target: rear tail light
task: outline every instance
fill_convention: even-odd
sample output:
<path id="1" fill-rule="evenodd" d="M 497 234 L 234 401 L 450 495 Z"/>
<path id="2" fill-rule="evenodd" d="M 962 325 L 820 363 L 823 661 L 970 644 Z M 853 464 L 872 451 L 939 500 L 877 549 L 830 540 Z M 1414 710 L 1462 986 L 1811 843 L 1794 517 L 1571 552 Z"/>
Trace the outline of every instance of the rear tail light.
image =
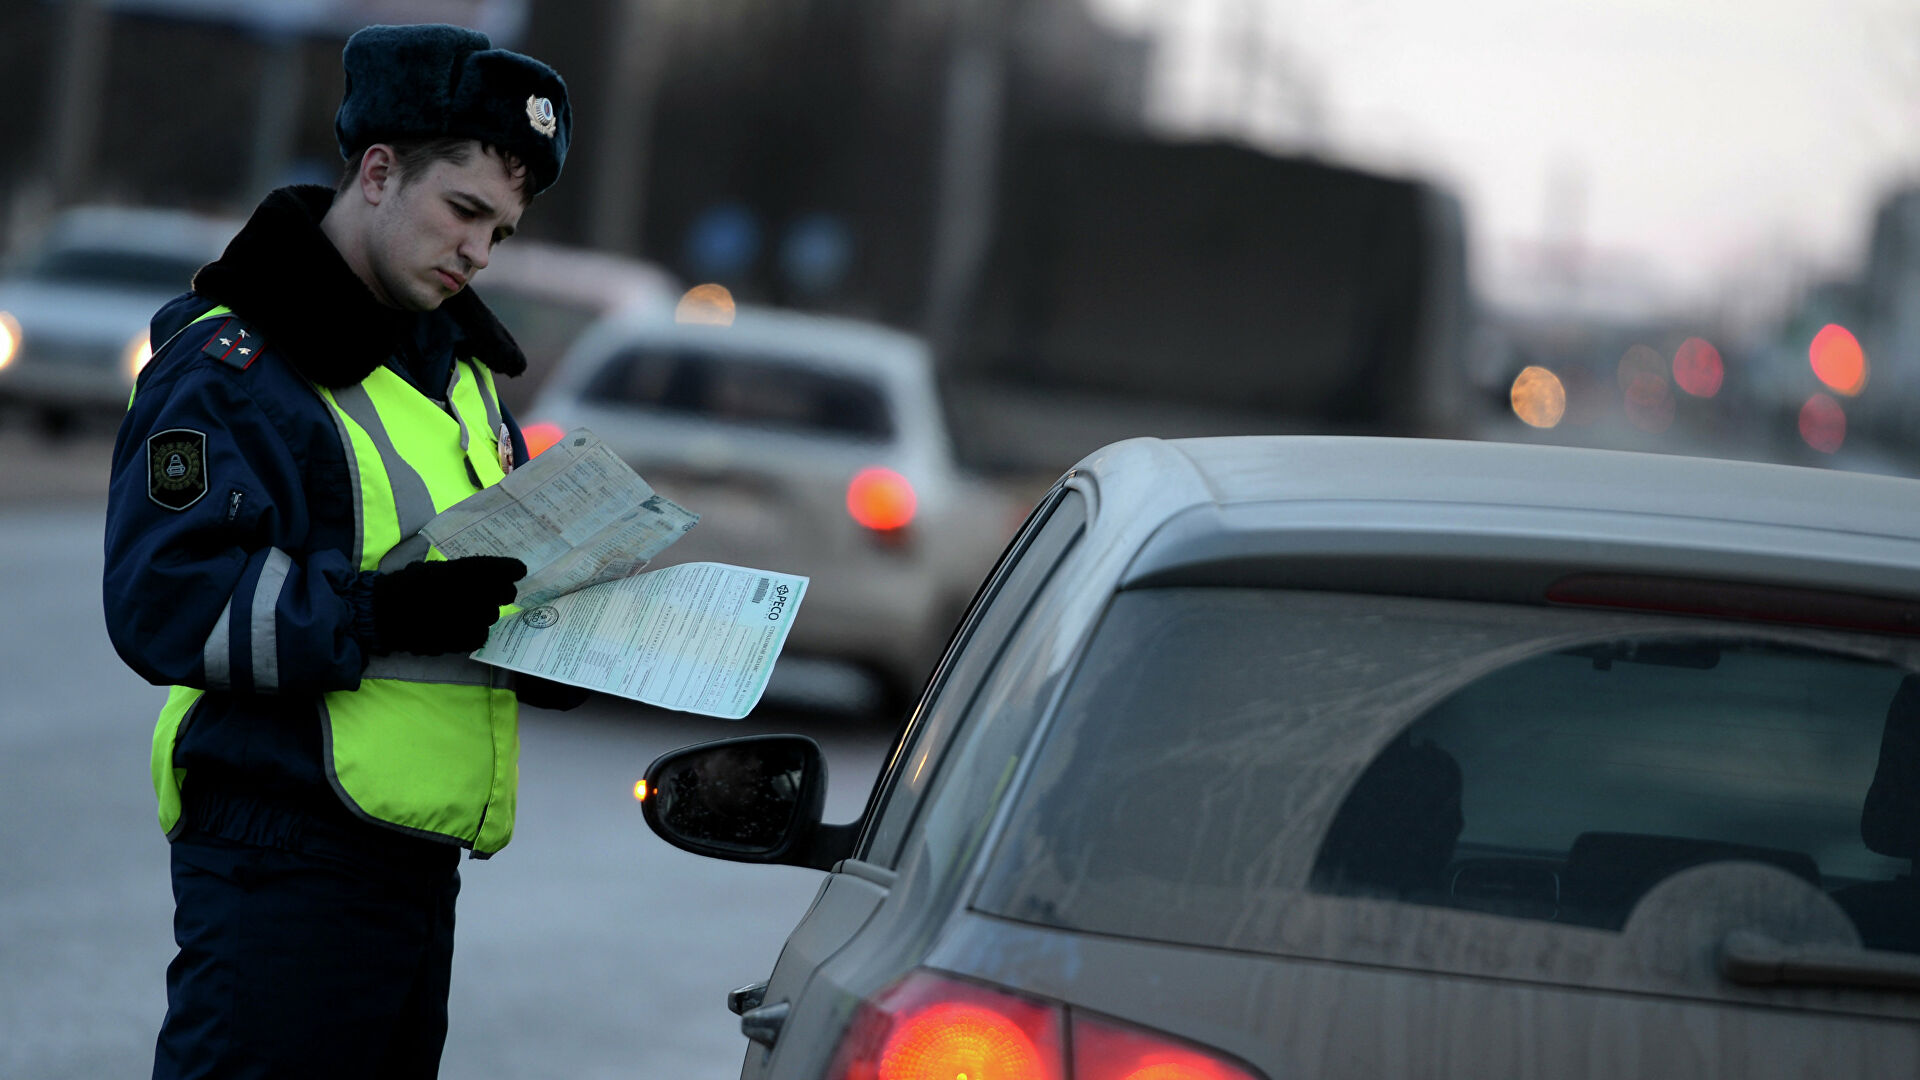
<path id="1" fill-rule="evenodd" d="M 900 474 L 887 468 L 871 467 L 862 470 L 853 477 L 848 486 L 846 497 L 847 510 L 857 523 L 876 532 L 889 532 L 903 528 L 913 521 L 917 508 L 917 496 L 910 482 Z"/>
<path id="2" fill-rule="evenodd" d="M 915 972 L 857 1010 L 828 1073 L 831 1080 L 1223 1080 L 1260 1080 L 1258 1075 L 1216 1055 L 1150 1031 L 1072 1012 L 1059 1003 L 1042 1001 L 926 972 Z M 1070 1022 L 1071 1042 L 1061 1035 Z"/>
<path id="3" fill-rule="evenodd" d="M 1256 1080 L 1256 1074 L 1210 1053 L 1145 1030 L 1075 1013 L 1073 1017 L 1071 1045 L 1073 1068 L 1070 1075 L 1075 1080 Z"/>
<path id="4" fill-rule="evenodd" d="M 530 457 L 537 456 L 546 449 L 557 443 L 564 436 L 564 432 L 558 425 L 548 422 L 538 422 L 523 427 L 522 432 Z"/>
<path id="5" fill-rule="evenodd" d="M 970 1080 L 1065 1080 L 1060 1007 L 923 972 L 915 972 L 858 1009 L 828 1075 L 833 1080 L 952 1080 L 963 1075 Z"/>

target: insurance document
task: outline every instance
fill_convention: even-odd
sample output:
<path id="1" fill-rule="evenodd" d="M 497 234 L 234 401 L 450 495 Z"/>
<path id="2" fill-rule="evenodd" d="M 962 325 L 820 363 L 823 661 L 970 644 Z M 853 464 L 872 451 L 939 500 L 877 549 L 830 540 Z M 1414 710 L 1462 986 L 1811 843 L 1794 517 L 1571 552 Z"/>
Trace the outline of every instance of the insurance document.
<path id="1" fill-rule="evenodd" d="M 485 646 L 471 656 L 486 663 L 667 708 L 729 719 L 744 718 L 760 700 L 807 588 L 808 578 L 717 563 L 689 563 L 666 567 L 575 591 L 529 608 L 496 623 Z"/>
<path id="2" fill-rule="evenodd" d="M 588 429 L 570 431 L 556 444 L 492 485 L 434 517 L 420 531 L 448 559 L 472 555 L 498 555 L 521 559 L 530 571 L 517 585 L 516 604 L 529 608 L 566 593 L 633 575 L 698 522 L 699 516 L 660 495 Z"/>

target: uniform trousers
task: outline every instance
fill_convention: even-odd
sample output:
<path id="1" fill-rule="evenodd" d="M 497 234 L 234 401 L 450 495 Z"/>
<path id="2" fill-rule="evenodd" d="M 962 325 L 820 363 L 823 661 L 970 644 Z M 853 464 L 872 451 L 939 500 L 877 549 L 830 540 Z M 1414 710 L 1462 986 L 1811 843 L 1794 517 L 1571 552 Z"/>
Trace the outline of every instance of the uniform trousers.
<path id="1" fill-rule="evenodd" d="M 178 953 L 167 969 L 168 1010 L 156 1046 L 154 1080 L 182 1078 L 435 1078 L 446 1035 L 459 849 L 404 840 L 405 858 L 355 842 L 346 831 L 302 830 L 295 843 L 259 844 L 189 828 L 170 845 Z"/>

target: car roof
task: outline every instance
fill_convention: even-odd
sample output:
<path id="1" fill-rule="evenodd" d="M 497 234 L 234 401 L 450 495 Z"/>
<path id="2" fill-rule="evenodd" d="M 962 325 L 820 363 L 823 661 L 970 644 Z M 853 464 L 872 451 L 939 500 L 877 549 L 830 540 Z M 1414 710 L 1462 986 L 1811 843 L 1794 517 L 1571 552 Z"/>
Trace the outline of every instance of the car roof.
<path id="1" fill-rule="evenodd" d="M 64 211 L 51 224 L 41 246 L 51 248 L 92 248 L 211 259 L 217 258 L 241 225 L 241 221 L 180 210 L 141 207 L 81 206 Z"/>
<path id="2" fill-rule="evenodd" d="M 824 369 L 865 374 L 912 375 L 926 371 L 931 362 L 924 342 L 919 337 L 874 323 L 754 305 L 738 305 L 733 322 L 726 327 L 674 321 L 672 313 L 650 309 L 613 314 L 591 335 L 597 343 L 614 337 L 637 341 L 710 346 L 806 360 Z"/>
<path id="3" fill-rule="evenodd" d="M 1511 570 L 1517 574 L 1512 592 L 1536 599 L 1550 581 L 1574 572 L 1611 572 L 1740 580 L 1920 597 L 1920 481 L 1763 463 L 1524 444 L 1354 437 L 1248 436 L 1167 441 L 1144 439 L 1109 445 L 1080 464 L 1100 491 L 1101 508 L 1135 520 L 1140 554 L 1126 576 L 1132 584 L 1253 579 L 1275 583 L 1392 581 L 1396 589 L 1452 595 Z"/>
<path id="4" fill-rule="evenodd" d="M 1380 499 L 1505 504 L 1692 516 L 1920 537 L 1920 483 L 1902 478 L 1754 462 L 1569 447 L 1451 440 L 1348 437 L 1228 437 L 1172 441 L 1168 447 L 1191 463 L 1215 500 L 1224 503 L 1304 499 Z"/>

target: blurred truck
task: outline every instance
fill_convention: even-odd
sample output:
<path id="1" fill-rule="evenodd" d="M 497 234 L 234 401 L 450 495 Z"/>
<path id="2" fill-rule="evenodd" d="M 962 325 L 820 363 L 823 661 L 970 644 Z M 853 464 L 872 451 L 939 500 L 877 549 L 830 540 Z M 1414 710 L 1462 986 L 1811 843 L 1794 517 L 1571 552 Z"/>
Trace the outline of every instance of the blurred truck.
<path id="1" fill-rule="evenodd" d="M 978 267 L 932 299 L 931 310 L 954 314 L 931 331 L 941 351 L 943 389 L 962 457 L 985 470 L 1039 475 L 1055 473 L 1098 446 L 1122 437 L 1301 432 L 1450 435 L 1460 430 L 1467 384 L 1464 358 L 1471 317 L 1461 209 L 1452 195 L 1428 181 L 1390 177 L 1302 158 L 1282 158 L 1237 145 L 1075 131 L 1037 133 L 1013 140 L 1003 163 Z"/>

